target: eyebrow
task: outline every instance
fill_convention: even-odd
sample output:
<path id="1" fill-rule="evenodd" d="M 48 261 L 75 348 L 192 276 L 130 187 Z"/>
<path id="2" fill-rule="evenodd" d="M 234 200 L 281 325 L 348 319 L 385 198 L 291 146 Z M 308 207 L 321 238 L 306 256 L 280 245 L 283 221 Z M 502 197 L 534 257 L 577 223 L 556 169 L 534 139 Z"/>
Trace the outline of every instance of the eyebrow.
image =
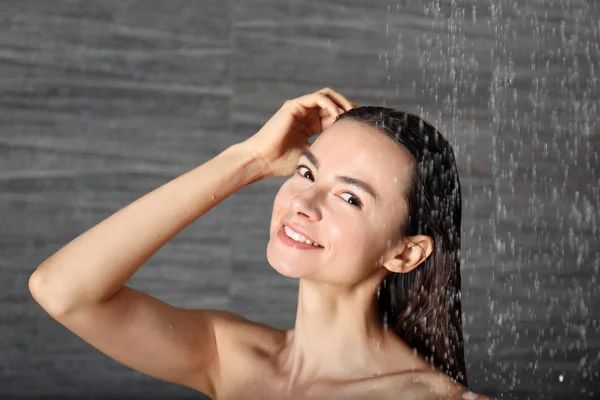
<path id="1" fill-rule="evenodd" d="M 335 179 L 344 183 L 355 187 L 369 194 L 378 202 L 379 196 L 372 186 L 366 182 L 359 179 L 347 176 L 337 175 Z M 305 149 L 300 155 L 306 157 L 318 170 L 320 165 L 318 160 L 314 154 L 309 149 Z"/>

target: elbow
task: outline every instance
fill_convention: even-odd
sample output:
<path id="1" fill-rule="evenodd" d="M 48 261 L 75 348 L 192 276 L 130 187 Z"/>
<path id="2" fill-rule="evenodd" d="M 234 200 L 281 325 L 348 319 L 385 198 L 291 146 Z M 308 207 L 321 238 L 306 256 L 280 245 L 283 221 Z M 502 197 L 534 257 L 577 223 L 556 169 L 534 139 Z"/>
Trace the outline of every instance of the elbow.
<path id="1" fill-rule="evenodd" d="M 45 275 L 37 270 L 29 277 L 28 286 L 29 290 L 34 300 L 47 312 L 53 317 L 62 315 L 68 312 L 68 307 L 63 303 L 57 301 L 57 296 L 52 294 L 53 291 Z"/>
<path id="2" fill-rule="evenodd" d="M 40 273 L 36 270 L 30 277 L 28 283 L 28 287 L 31 294 L 33 298 L 36 302 L 40 303 L 41 299 L 39 294 L 40 290 L 40 286 L 44 285 L 43 284 L 43 278 L 42 278 Z"/>

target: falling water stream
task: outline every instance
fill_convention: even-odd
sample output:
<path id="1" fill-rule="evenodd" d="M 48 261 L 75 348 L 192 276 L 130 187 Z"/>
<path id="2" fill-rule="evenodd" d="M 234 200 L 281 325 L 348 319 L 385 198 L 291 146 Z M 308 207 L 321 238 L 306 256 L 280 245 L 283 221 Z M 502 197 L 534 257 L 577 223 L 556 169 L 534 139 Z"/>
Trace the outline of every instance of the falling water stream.
<path id="1" fill-rule="evenodd" d="M 51 318 L 32 298 L 27 282 L 35 267 L 77 236 L 136 199 L 256 132 L 285 100 L 329 85 L 360 104 L 394 106 L 423 116 L 446 136 L 455 150 L 462 188 L 462 305 L 469 386 L 472 390 L 500 399 L 600 399 L 600 193 L 600 3 L 596 0 L 399 0 L 390 3 L 371 0 L 238 1 L 56 2 L 0 1 L 0 152 L 0 202 L 3 206 L 0 250 L 1 323 L 0 398 L 189 398 L 199 393 L 138 373 L 100 353 Z M 271 218 L 270 205 L 282 181 L 263 180 L 236 193 L 172 240 L 131 279 L 131 286 L 178 307 L 224 309 L 278 328 L 294 326 L 298 284 L 270 269 L 265 256 Z M 212 203 L 222 201 L 218 193 L 210 193 Z"/>
<path id="2" fill-rule="evenodd" d="M 406 103 L 398 105 L 422 114 L 448 136 L 457 153 L 463 191 L 463 231 L 462 242 L 463 312 L 469 379 L 471 386 L 501 398 L 600 398 L 600 313 L 598 272 L 600 265 L 600 86 L 596 70 L 600 67 L 600 11 L 593 1 L 422 1 L 393 3 L 387 7 L 385 34 L 391 48 L 378 56 L 391 92 Z M 411 71 L 409 64 L 417 62 L 420 75 Z M 410 86 L 413 98 L 402 97 Z"/>

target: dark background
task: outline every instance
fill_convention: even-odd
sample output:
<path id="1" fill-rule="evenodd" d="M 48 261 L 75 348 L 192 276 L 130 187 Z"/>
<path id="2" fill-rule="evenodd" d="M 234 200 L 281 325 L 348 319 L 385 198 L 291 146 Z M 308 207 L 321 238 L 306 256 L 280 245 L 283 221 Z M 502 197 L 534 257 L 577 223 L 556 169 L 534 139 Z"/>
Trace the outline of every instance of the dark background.
<path id="1" fill-rule="evenodd" d="M 427 1 L 319 0 L 287 1 L 16 1 L 0 1 L 0 398 L 202 399 L 198 393 L 139 374 L 103 355 L 49 317 L 31 297 L 26 283 L 37 266 L 73 238 L 144 194 L 213 157 L 228 146 L 254 134 L 285 100 L 330 86 L 359 104 L 388 105 L 419 113 L 444 133 L 456 149 L 463 190 L 463 300 L 469 381 L 473 390 L 504 399 L 600 399 L 600 305 L 598 300 L 600 164 L 600 11 L 596 1 L 468 0 Z M 169 242 L 128 283 L 175 306 L 227 309 L 280 328 L 293 326 L 298 282 L 276 275 L 265 258 L 272 201 L 282 179 L 269 179 L 240 190 Z"/>

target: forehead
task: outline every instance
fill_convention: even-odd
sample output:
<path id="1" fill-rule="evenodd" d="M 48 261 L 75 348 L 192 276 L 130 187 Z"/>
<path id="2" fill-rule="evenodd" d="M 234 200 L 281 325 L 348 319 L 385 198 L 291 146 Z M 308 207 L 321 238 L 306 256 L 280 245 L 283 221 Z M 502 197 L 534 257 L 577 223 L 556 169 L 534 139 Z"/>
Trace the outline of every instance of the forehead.
<path id="1" fill-rule="evenodd" d="M 349 120 L 342 120 L 335 123 L 321 133 L 312 145 L 311 150 L 320 162 L 320 169 L 327 173 L 346 175 L 369 182 L 381 196 L 393 201 L 397 200 L 397 196 L 403 196 L 406 181 L 408 181 L 410 170 L 414 162 L 409 152 L 402 146 L 397 144 L 384 133 L 374 128 L 360 122 Z"/>

